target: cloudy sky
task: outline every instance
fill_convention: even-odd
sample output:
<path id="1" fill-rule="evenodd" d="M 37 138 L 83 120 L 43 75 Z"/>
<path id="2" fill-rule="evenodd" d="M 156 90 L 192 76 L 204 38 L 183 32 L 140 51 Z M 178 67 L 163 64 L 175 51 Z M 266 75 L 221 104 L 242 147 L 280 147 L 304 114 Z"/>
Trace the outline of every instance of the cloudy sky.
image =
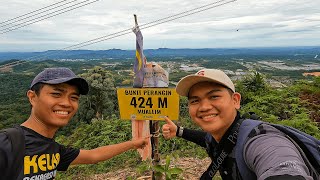
<path id="1" fill-rule="evenodd" d="M 2 22 L 58 2 L 63 0 L 9 0 L 1 3 L 0 12 L 0 51 L 34 51 L 57 50 L 122 31 L 128 34 L 80 48 L 98 50 L 117 48 L 117 49 L 135 49 L 135 35 L 128 30 L 134 26 L 133 14 L 137 14 L 139 25 L 146 24 L 193 9 L 202 7 L 201 12 L 168 22 L 142 29 L 145 49 L 168 48 L 209 48 L 252 47 L 299 46 L 320 46 L 320 0 L 314 0 L 239 0 L 232 2 L 225 0 L 218 2 L 217 7 L 209 8 L 217 1 L 199 0 L 172 0 L 168 1 L 150 0 L 100 0 L 88 5 L 10 32 L 10 26 L 18 27 L 18 24 L 31 19 L 22 20 L 6 24 Z M 70 6 L 85 0 L 65 0 L 60 5 L 68 2 Z M 47 17 L 45 13 L 32 17 L 38 19 L 40 15 Z M 95 0 L 87 0 L 87 4 Z M 60 9 L 68 7 L 64 5 Z M 52 12 L 47 9 L 47 13 Z"/>

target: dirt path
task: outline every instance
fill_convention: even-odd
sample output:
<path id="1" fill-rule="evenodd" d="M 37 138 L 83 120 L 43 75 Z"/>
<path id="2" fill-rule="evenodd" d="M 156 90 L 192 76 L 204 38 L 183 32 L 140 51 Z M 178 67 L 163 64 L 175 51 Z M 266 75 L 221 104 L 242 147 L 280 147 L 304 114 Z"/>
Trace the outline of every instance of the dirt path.
<path id="1" fill-rule="evenodd" d="M 202 173 L 206 170 L 210 163 L 211 162 L 209 158 L 202 159 L 194 158 L 178 158 L 180 159 L 173 160 L 171 163 L 172 165 L 177 167 L 183 169 L 183 179 L 190 180 L 194 180 L 199 179 Z M 128 179 L 131 177 L 135 177 L 135 178 L 132 179 L 144 180 L 148 180 L 152 179 L 151 177 L 151 173 L 146 173 L 142 176 L 136 177 L 136 175 L 137 173 L 135 169 L 129 168 L 125 168 L 127 169 L 121 169 L 117 171 L 104 174 L 99 174 L 95 175 L 85 178 L 81 178 L 81 180 L 123 180 Z"/>

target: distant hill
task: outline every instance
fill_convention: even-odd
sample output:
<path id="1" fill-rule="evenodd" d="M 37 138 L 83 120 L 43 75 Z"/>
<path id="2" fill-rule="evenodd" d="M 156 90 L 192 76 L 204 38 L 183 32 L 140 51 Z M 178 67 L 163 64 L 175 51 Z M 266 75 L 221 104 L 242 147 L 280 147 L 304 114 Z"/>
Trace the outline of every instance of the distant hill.
<path id="1" fill-rule="evenodd" d="M 281 47 L 259 48 L 216 48 L 194 49 L 172 49 L 166 48 L 152 49 L 148 49 L 144 50 L 144 54 L 145 54 L 147 58 L 160 57 L 181 57 L 190 56 L 194 57 L 201 56 L 220 56 L 237 55 L 260 56 L 266 56 L 270 55 L 275 56 L 301 56 L 306 55 L 314 57 L 316 55 L 320 53 L 320 46 L 314 46 L 310 47 Z M 35 60 L 58 59 L 100 59 L 113 58 L 117 59 L 130 58 L 135 58 L 135 50 L 108 49 L 110 50 L 76 50 L 66 51 L 56 50 L 52 50 L 41 52 L 0 52 L 0 61 L 4 61 L 14 59 Z"/>

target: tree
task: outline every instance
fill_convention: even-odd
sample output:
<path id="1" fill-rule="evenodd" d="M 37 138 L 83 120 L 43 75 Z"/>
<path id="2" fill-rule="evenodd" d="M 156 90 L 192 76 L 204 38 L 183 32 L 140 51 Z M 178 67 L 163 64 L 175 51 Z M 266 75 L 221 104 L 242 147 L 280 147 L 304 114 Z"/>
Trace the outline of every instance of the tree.
<path id="1" fill-rule="evenodd" d="M 270 89 L 270 85 L 267 83 L 266 82 L 264 76 L 260 73 L 255 71 L 255 72 L 252 73 L 245 76 L 242 80 L 237 82 L 236 85 L 237 92 L 238 92 L 242 95 L 241 99 L 241 103 L 244 105 L 254 100 L 251 98 L 257 95 L 262 95 L 269 91 Z"/>
<path id="2" fill-rule="evenodd" d="M 245 77 L 242 83 L 243 83 L 247 90 L 254 92 L 263 91 L 267 89 L 267 83 L 265 81 L 264 77 L 260 73 L 255 71 L 253 74 L 249 74 L 249 75 Z"/>
<path id="3" fill-rule="evenodd" d="M 114 78 L 111 72 L 105 70 L 101 67 L 97 66 L 95 68 L 89 69 L 87 73 L 81 74 L 80 76 L 86 79 L 89 84 L 90 89 L 88 95 L 81 98 L 80 102 L 80 106 L 78 115 L 79 119 L 84 120 L 89 123 L 92 118 L 102 119 L 105 118 L 110 118 L 112 115 L 117 114 L 118 109 L 117 102 L 116 90 Z"/>

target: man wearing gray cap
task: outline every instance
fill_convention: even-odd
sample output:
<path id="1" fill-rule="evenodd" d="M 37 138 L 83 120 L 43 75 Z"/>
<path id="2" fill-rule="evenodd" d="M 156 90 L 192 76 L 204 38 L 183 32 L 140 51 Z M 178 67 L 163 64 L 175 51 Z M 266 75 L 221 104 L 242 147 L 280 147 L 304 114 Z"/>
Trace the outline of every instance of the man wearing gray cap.
<path id="1" fill-rule="evenodd" d="M 212 179 L 218 170 L 222 179 L 245 180 L 294 180 L 313 180 L 312 175 L 296 147 L 286 136 L 286 135 L 270 125 L 262 124 L 256 132 L 252 133 L 241 150 L 244 161 L 249 170 L 252 172 L 252 177 L 239 171 L 238 162 L 235 155 L 240 152 L 236 145 L 237 136 L 241 133 L 239 130 L 243 120 L 239 114 L 241 95 L 235 89 L 234 85 L 230 79 L 223 71 L 215 69 L 203 69 L 193 75 L 189 75 L 183 78 L 178 82 L 176 90 L 179 95 L 188 97 L 188 102 L 189 114 L 191 118 L 203 131 L 192 130 L 175 125 L 169 118 L 165 117 L 166 123 L 162 128 L 163 135 L 166 140 L 177 136 L 193 142 L 205 148 L 212 161 L 209 167 L 200 178 L 203 180 Z"/>
<path id="2" fill-rule="evenodd" d="M 76 149 L 70 147 L 66 147 L 55 142 L 53 138 L 58 129 L 67 125 L 78 109 L 80 95 L 86 95 L 89 90 L 88 84 L 86 80 L 76 76 L 69 68 L 47 68 L 36 76 L 32 82 L 30 88 L 27 92 L 27 96 L 32 107 L 30 116 L 26 121 L 16 128 L 15 135 L 12 136 L 7 133 L 0 133 L 0 179 L 6 180 L 11 179 L 27 180 L 40 179 L 54 179 L 56 175 L 56 171 L 65 171 L 70 164 L 92 164 L 109 159 L 128 150 L 142 148 L 148 143 L 148 137 L 112 145 L 105 146 L 90 150 Z M 20 136 L 21 147 L 19 153 L 13 154 L 15 147 L 17 146 L 13 140 Z"/>

